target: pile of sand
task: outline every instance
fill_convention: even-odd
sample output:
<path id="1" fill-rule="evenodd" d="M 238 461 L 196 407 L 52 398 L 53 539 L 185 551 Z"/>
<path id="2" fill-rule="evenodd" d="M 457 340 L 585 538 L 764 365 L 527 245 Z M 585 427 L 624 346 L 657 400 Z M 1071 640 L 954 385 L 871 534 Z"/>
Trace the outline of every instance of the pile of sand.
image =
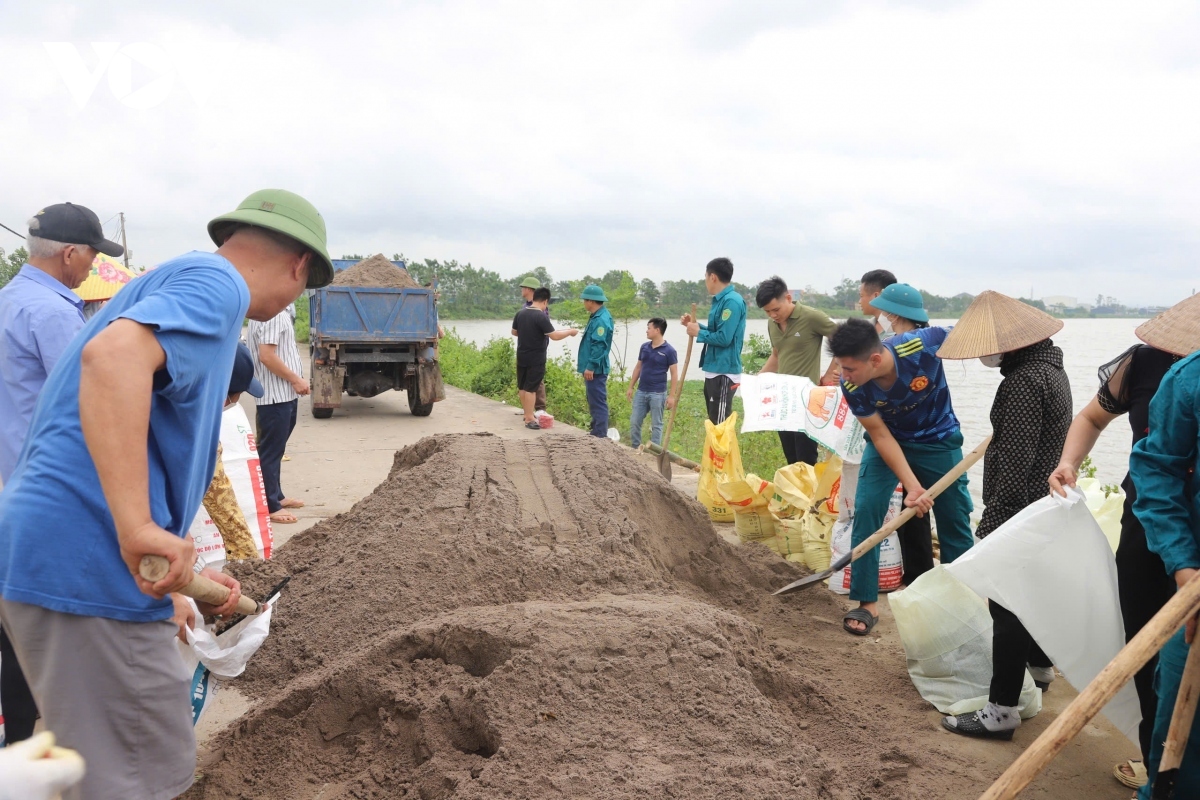
<path id="1" fill-rule="evenodd" d="M 845 697 L 845 682 L 870 679 L 875 699 L 892 690 L 868 656 L 855 664 L 849 637 L 837 632 L 848 651 L 835 653 L 812 641 L 811 633 L 840 616 L 838 602 L 820 590 L 774 599 L 768 592 L 800 573 L 761 546 L 733 547 L 716 536 L 703 509 L 609 441 L 566 436 L 510 441 L 487 435 L 432 436 L 398 453 L 388 479 L 350 511 L 297 535 L 276 557 L 294 578 L 275 612 L 272 633 L 238 684 L 258 705 L 213 739 L 188 798 L 304 799 L 557 797 L 580 798 L 901 798 L 944 795 L 947 783 L 927 784 L 910 775 L 905 730 L 889 721 L 898 709 Z M 940 765 L 958 761 L 949 753 L 934 753 Z M 895 692 L 908 682 L 901 671 Z"/>
<path id="2" fill-rule="evenodd" d="M 405 289 L 406 288 L 423 288 L 410 275 L 408 271 L 398 267 L 382 254 L 377 254 L 335 274 L 333 285 L 342 285 Z"/>

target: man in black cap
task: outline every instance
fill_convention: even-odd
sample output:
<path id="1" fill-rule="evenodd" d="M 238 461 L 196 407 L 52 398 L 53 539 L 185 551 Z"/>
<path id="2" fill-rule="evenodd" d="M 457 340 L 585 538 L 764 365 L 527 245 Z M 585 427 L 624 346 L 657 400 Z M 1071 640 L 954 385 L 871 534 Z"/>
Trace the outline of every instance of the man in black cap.
<path id="1" fill-rule="evenodd" d="M 119 257 L 124 252 L 121 246 L 104 238 L 102 227 L 96 214 L 85 207 L 67 202 L 42 208 L 28 223 L 28 259 L 16 276 L 0 291 L 0 483 L 8 482 L 26 438 L 36 401 L 46 380 L 67 345 L 84 325 L 83 300 L 71 291 L 85 281 L 97 252 Z M 15 742 L 31 737 L 38 712 L 7 634 L 0 628 L 0 708 L 4 710 L 6 741 Z"/>

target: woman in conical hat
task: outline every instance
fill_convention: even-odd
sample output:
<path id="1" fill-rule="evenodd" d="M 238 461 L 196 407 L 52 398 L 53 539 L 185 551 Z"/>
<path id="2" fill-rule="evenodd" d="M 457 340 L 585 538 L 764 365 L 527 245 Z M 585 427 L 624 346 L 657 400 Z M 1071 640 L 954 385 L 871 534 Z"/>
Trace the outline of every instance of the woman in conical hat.
<path id="1" fill-rule="evenodd" d="M 1071 421 L 1072 399 L 1061 350 L 1048 338 L 1063 327 L 1062 322 L 1031 306 L 997 292 L 987 291 L 976 297 L 940 348 L 939 357 L 954 359 L 980 358 L 988 366 L 999 367 L 1004 377 L 997 391 L 990 413 L 994 436 L 985 456 L 983 495 L 985 509 L 975 534 L 984 538 L 1029 505 L 1045 496 L 1047 480 L 1055 467 Z M 1018 705 L 1027 666 L 1043 690 L 1053 678 L 1053 664 L 1014 614 L 992 600 L 988 603 L 993 622 L 993 671 L 988 704 L 980 711 L 946 717 L 942 725 L 951 731 L 973 737 L 1010 740 L 1020 723 Z"/>
<path id="2" fill-rule="evenodd" d="M 1078 469 L 1106 427 L 1123 414 L 1128 414 L 1134 445 L 1148 434 L 1150 404 L 1164 376 L 1178 360 L 1200 348 L 1200 295 L 1193 295 L 1138 327 L 1135 332 L 1142 341 L 1100 368 L 1098 392 L 1073 421 L 1058 465 L 1049 480 L 1051 490 L 1064 495 L 1064 488 L 1076 484 Z M 1121 535 L 1116 557 L 1120 601 L 1127 640 L 1132 638 L 1175 592 L 1175 582 L 1167 573 L 1162 559 L 1148 549 L 1144 528 L 1132 511 L 1137 492 L 1128 474 L 1121 484 L 1126 496 L 1121 523 Z M 1143 716 L 1138 738 L 1144 760 L 1148 758 L 1158 700 L 1154 686 L 1155 656 L 1137 674 L 1134 680 Z M 1126 761 L 1114 767 L 1114 776 L 1123 784 L 1135 789 L 1146 782 L 1144 762 Z"/>

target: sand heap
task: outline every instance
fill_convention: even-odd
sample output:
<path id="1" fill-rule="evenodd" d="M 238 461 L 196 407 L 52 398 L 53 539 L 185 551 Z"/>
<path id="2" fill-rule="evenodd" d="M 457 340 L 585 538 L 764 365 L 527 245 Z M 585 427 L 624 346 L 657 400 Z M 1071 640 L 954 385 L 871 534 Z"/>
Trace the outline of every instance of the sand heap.
<path id="1" fill-rule="evenodd" d="M 382 254 L 377 254 L 337 273 L 333 281 L 333 285 L 345 285 L 403 289 L 408 288 L 423 288 L 410 275 L 408 271 L 398 267 Z"/>
<path id="2" fill-rule="evenodd" d="M 608 441 L 562 435 L 510 442 L 490 435 L 441 435 L 399 451 L 388 479 L 351 510 L 296 536 L 276 556 L 294 577 L 274 616 L 273 632 L 239 684 L 259 704 L 215 739 L 200 761 L 203 777 L 186 797 L 212 800 L 551 797 L 580 798 L 901 798 L 939 795 L 909 777 L 904 730 L 888 730 L 880 704 L 855 702 L 831 681 L 870 677 L 879 691 L 879 671 L 805 639 L 817 620 L 841 614 L 828 592 L 813 591 L 777 600 L 767 592 L 799 573 L 761 546 L 734 548 L 715 535 L 703 509 Z"/>

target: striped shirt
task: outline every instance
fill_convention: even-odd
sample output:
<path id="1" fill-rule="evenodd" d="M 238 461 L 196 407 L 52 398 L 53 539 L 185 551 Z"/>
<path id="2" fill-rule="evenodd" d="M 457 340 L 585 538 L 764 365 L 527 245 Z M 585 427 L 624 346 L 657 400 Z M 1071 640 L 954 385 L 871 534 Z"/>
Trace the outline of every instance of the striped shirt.
<path id="1" fill-rule="evenodd" d="M 256 400 L 257 406 L 289 402 L 299 398 L 290 382 L 274 374 L 261 363 L 258 349 L 263 345 L 276 345 L 276 354 L 290 370 L 299 376 L 303 376 L 303 365 L 295 338 L 294 325 L 295 311 L 292 305 L 267 322 L 249 321 L 247 333 L 247 344 L 252 354 L 256 377 L 264 387 L 264 395 Z"/>

